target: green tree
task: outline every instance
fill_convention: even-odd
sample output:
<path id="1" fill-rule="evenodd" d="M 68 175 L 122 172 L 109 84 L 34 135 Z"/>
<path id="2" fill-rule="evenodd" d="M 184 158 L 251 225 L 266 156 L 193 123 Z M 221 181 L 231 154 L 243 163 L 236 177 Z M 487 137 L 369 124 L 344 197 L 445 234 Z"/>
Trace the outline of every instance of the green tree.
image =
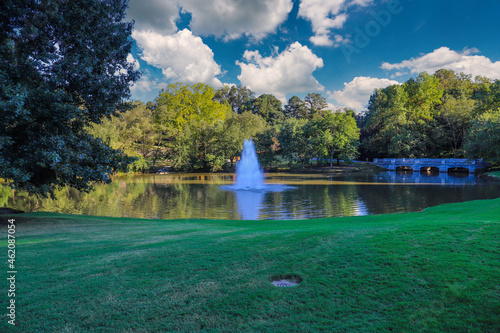
<path id="1" fill-rule="evenodd" d="M 495 99 L 491 98 L 492 94 L 496 94 L 492 90 L 494 91 L 496 87 L 493 86 L 493 81 L 488 78 L 480 76 L 476 76 L 475 81 L 473 87 L 473 94 L 472 98 L 475 100 L 477 113 L 480 114 L 493 109 L 500 107 L 500 103 L 495 106 Z"/>
<path id="2" fill-rule="evenodd" d="M 281 123 L 285 119 L 284 114 L 282 109 L 282 105 L 281 101 L 274 96 L 269 94 L 263 94 L 253 101 L 253 112 L 259 115 L 265 119 L 267 123 L 273 125 Z"/>
<path id="3" fill-rule="evenodd" d="M 308 126 L 309 121 L 305 119 L 288 118 L 283 124 L 279 138 L 283 157 L 287 159 L 291 162 L 297 160 L 301 163 L 302 167 L 315 155 L 315 149 L 314 144 L 316 140 L 310 138 L 313 132 L 314 126 Z"/>
<path id="4" fill-rule="evenodd" d="M 222 104 L 227 103 L 230 105 L 234 113 L 238 113 L 240 114 L 246 111 L 252 111 L 252 104 L 255 98 L 255 93 L 246 87 L 236 86 L 234 85 L 230 86 L 226 85 L 216 91 L 214 96 L 214 100 Z"/>
<path id="5" fill-rule="evenodd" d="M 440 104 L 443 91 L 439 86 L 439 79 L 422 72 L 417 78 L 412 78 L 401 85 L 394 85 L 378 90 L 371 96 L 365 121 L 363 150 L 374 156 L 415 157 L 431 155 L 435 145 L 431 138 L 430 134 L 435 125 L 435 107 Z"/>
<path id="6" fill-rule="evenodd" d="M 500 108 L 483 114 L 473 121 L 471 128 L 466 138 L 465 149 L 467 157 L 471 159 L 483 159 L 495 164 L 500 164 Z"/>
<path id="7" fill-rule="evenodd" d="M 132 104 L 133 108 L 127 111 L 105 119 L 99 124 L 94 124 L 87 130 L 90 134 L 101 139 L 114 149 L 120 150 L 129 156 L 135 157 L 136 161 L 129 166 L 134 171 L 145 171 L 151 167 L 156 157 L 156 151 L 155 146 L 159 141 L 158 139 L 159 133 L 155 126 L 152 109 L 147 107 L 143 102 L 137 101 Z"/>
<path id="8" fill-rule="evenodd" d="M 314 117 L 322 115 L 322 112 L 328 105 L 325 97 L 318 93 L 308 93 L 304 100 L 305 105 L 307 110 L 306 118 L 310 119 Z"/>
<path id="9" fill-rule="evenodd" d="M 400 154 L 407 154 L 413 144 L 409 140 L 406 134 L 409 130 L 406 115 L 407 111 L 406 106 L 408 102 L 408 94 L 402 85 L 393 85 L 382 89 L 378 89 L 371 95 L 365 120 L 365 125 L 363 129 L 366 138 L 362 143 L 363 150 L 372 156 L 397 156 Z"/>
<path id="10" fill-rule="evenodd" d="M 457 99 L 449 95 L 440 108 L 440 112 L 436 117 L 438 121 L 442 124 L 441 137 L 440 135 L 441 141 L 450 152 L 453 157 L 458 157 L 463 154 L 462 145 L 471 123 L 475 116 L 475 100 L 463 98 Z"/>
<path id="11" fill-rule="evenodd" d="M 124 99 L 129 98 L 129 85 L 138 79 L 139 74 L 126 59 L 132 48 L 131 32 L 132 24 L 123 22 L 127 5 L 126 0 L 85 0 L 59 1 L 3 0 L 0 5 L 0 108 L 1 112 L 0 137 L 0 178 L 7 179 L 13 187 L 26 190 L 33 194 L 50 195 L 58 186 L 69 185 L 82 190 L 89 190 L 94 182 L 102 181 L 110 182 L 110 174 L 126 166 L 129 161 L 121 152 L 112 149 L 86 132 L 85 127 L 125 108 Z"/>
<path id="12" fill-rule="evenodd" d="M 333 168 L 333 159 L 336 158 L 338 165 L 341 158 L 347 161 L 355 158 L 358 154 L 358 149 L 360 134 L 360 130 L 357 125 L 354 112 L 351 110 L 344 110 L 344 112 L 327 113 L 322 120 L 325 130 L 324 141 L 326 149 L 330 159 L 330 168 Z"/>
<path id="13" fill-rule="evenodd" d="M 474 84 L 471 79 L 471 75 L 469 75 L 462 73 L 458 74 L 451 70 L 444 69 L 440 69 L 433 74 L 439 81 L 439 88 L 443 90 L 445 95 L 451 96 L 455 99 L 471 99 L 474 92 Z"/>
<path id="14" fill-rule="evenodd" d="M 162 121 L 163 125 L 171 129 L 171 134 L 167 133 L 169 145 L 168 155 L 176 167 L 181 168 L 195 169 L 199 168 L 208 169 L 218 169 L 223 158 L 215 150 L 217 138 L 222 132 L 225 119 L 232 113 L 228 103 L 222 104 L 214 100 L 215 92 L 210 86 L 200 83 L 189 86 L 181 83 L 169 84 L 169 86 L 161 91 L 155 102 L 158 109 L 157 121 Z"/>
<path id="15" fill-rule="evenodd" d="M 223 156 L 231 161 L 231 167 L 233 167 L 233 163 L 234 157 L 239 156 L 243 148 L 243 143 L 245 139 L 252 139 L 259 133 L 263 132 L 265 130 L 266 124 L 265 120 L 257 114 L 253 114 L 250 112 L 245 112 L 241 114 L 235 114 L 231 116 L 225 121 L 223 130 L 217 141 L 217 147 L 219 151 L 219 155 Z"/>
<path id="16" fill-rule="evenodd" d="M 288 103 L 285 107 L 284 109 L 284 113 L 286 118 L 303 118 L 307 115 L 308 111 L 305 102 L 300 99 L 300 98 L 296 96 L 292 96 L 288 101 Z"/>
<path id="17" fill-rule="evenodd" d="M 282 152 L 282 148 L 280 144 L 279 138 L 280 134 L 276 126 L 267 125 L 264 130 L 256 134 L 255 139 L 255 144 L 257 153 L 259 158 L 259 162 L 264 166 L 277 166 L 278 161 L 278 157 Z"/>

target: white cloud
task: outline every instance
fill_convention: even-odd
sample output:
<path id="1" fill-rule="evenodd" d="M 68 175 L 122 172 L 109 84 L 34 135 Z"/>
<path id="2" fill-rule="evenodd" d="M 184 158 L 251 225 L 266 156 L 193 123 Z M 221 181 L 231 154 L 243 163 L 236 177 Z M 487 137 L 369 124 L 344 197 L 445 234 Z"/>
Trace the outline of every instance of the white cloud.
<path id="1" fill-rule="evenodd" d="M 133 54 L 128 54 L 127 58 L 127 62 L 132 63 L 134 66 L 134 70 L 138 70 L 140 68 L 140 64 L 139 63 L 132 55 Z"/>
<path id="2" fill-rule="evenodd" d="M 223 84 L 215 77 L 221 74 L 221 68 L 215 61 L 213 52 L 208 46 L 204 44 L 201 38 L 193 35 L 189 30 L 185 29 L 173 35 L 164 35 L 151 31 L 133 31 L 132 36 L 137 42 L 142 51 L 140 58 L 151 65 L 161 69 L 166 78 L 191 84 L 201 82 L 217 87 Z"/>
<path id="3" fill-rule="evenodd" d="M 174 0 L 131 0 L 129 3 L 129 8 L 127 11 L 127 19 L 135 21 L 134 30 L 145 31 L 151 30 L 161 34 L 174 34 L 177 30 L 176 22 L 179 18 L 179 10 L 178 1 Z"/>
<path id="4" fill-rule="evenodd" d="M 262 57 L 259 51 L 245 51 L 243 56 L 247 63 L 237 61 L 236 64 L 241 67 L 241 73 L 238 78 L 243 86 L 247 86 L 258 94 L 265 93 L 271 93 L 281 100 L 285 100 L 287 94 L 316 91 L 325 89 L 314 77 L 312 73 L 317 68 L 323 67 L 323 60 L 315 55 L 307 46 L 303 46 L 296 41 L 281 53 L 274 56 Z"/>
<path id="5" fill-rule="evenodd" d="M 331 92 L 328 92 L 329 97 L 335 99 L 339 105 L 353 109 L 360 112 L 368 103 L 371 95 L 375 89 L 385 88 L 390 85 L 399 84 L 399 82 L 392 80 L 367 77 L 359 76 L 361 77 L 356 77 L 349 83 L 344 83 L 344 89 Z"/>
<path id="6" fill-rule="evenodd" d="M 411 73 L 427 72 L 431 74 L 438 70 L 443 68 L 453 70 L 457 72 L 461 72 L 475 76 L 480 75 L 488 77 L 492 79 L 500 79 L 500 61 L 492 62 L 488 57 L 477 55 L 471 55 L 480 51 L 475 48 L 465 49 L 460 52 L 451 50 L 447 47 L 441 47 L 430 53 L 398 63 L 392 64 L 385 62 L 380 67 L 388 71 L 397 70 L 395 77 L 399 74 L 404 74 L 405 72 L 400 70 L 410 70 Z"/>
<path id="7" fill-rule="evenodd" d="M 254 0 L 250 1 L 238 0 L 216 0 L 212 1 L 200 0 L 185 0 L 181 2 L 183 10 L 192 13 L 192 20 L 190 24 L 191 29 L 194 33 L 205 36 L 210 35 L 219 37 L 223 37 L 227 40 L 239 38 L 240 36 L 245 35 L 257 39 L 261 39 L 267 35 L 276 31 L 277 27 L 287 19 L 289 12 L 293 9 L 293 4 L 291 0 Z"/>
<path id="8" fill-rule="evenodd" d="M 355 0 L 351 1 L 347 0 L 331 0 L 327 1 L 321 0 L 302 0 L 299 7 L 298 16 L 310 21 L 315 35 L 310 38 L 310 40 L 314 45 L 321 46 L 339 46 L 338 40 L 335 41 L 330 38 L 331 30 L 342 28 L 348 17 L 347 13 L 344 11 L 350 6 L 356 5 L 364 7 L 371 4 L 372 0 Z M 338 39 L 338 35 L 334 37 Z"/>
<path id="9" fill-rule="evenodd" d="M 133 100 L 137 100 L 148 101 L 153 100 L 158 94 L 161 88 L 159 84 L 157 79 L 151 79 L 150 74 L 147 70 L 141 77 L 141 78 L 132 85 L 130 89 L 132 96 Z"/>
<path id="10" fill-rule="evenodd" d="M 180 11 L 191 14 L 190 30 L 197 35 L 222 37 L 227 40 L 238 38 L 245 35 L 256 39 L 260 39 L 275 31 L 279 25 L 285 21 L 293 7 L 292 0 L 254 0 L 250 1 L 238 0 L 215 0 L 211 1 L 199 0 L 131 0 L 127 18 L 136 20 L 135 30 L 142 31 L 152 31 L 165 35 L 177 32 L 177 22 L 180 18 Z"/>
<path id="11" fill-rule="evenodd" d="M 137 81 L 131 86 L 130 90 L 132 93 L 136 95 L 141 93 L 150 92 L 155 88 L 156 88 L 158 84 L 158 80 L 152 80 L 144 74 L 139 81 Z"/>
<path id="12" fill-rule="evenodd" d="M 138 61 L 134 58 L 132 54 L 129 53 L 126 59 L 128 63 L 133 65 L 133 69 L 137 71 L 140 67 L 140 65 Z M 125 68 L 121 68 L 118 72 L 115 73 L 115 75 L 122 74 L 126 74 L 128 73 L 126 69 Z"/>

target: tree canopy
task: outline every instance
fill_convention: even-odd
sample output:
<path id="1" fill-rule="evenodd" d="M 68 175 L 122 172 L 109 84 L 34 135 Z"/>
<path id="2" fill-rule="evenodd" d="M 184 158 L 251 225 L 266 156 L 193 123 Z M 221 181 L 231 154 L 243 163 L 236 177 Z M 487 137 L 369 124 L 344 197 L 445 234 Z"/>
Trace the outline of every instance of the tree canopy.
<path id="1" fill-rule="evenodd" d="M 225 86 L 217 90 L 203 84 L 187 85 L 180 83 L 171 84 L 161 92 L 155 102 L 134 104 L 134 109 L 122 114 L 112 122 L 105 121 L 92 132 L 110 142 L 111 146 L 138 158 L 131 168 L 139 170 L 150 167 L 161 158 L 180 170 L 231 170 L 234 161 L 241 151 L 243 140 L 252 138 L 255 142 L 260 162 L 267 167 L 275 167 L 284 162 L 302 164 L 333 165 L 334 160 L 348 160 L 358 157 L 458 157 L 481 158 L 497 161 L 494 153 L 500 149 L 495 140 L 496 113 L 500 106 L 500 84 L 479 76 L 473 80 L 471 76 L 444 69 L 432 75 L 422 73 L 406 82 L 373 91 L 367 113 L 356 115 L 353 110 L 345 109 L 338 112 L 327 110 L 326 99 L 317 93 L 309 93 L 302 99 L 297 96 L 291 97 L 285 106 L 272 94 L 263 94 L 255 98 L 249 88 L 237 86 Z M 121 137 L 117 146 L 113 144 L 113 137 Z M 117 131 L 122 134 L 112 136 Z"/>
<path id="2" fill-rule="evenodd" d="M 470 154 L 471 143 L 481 132 L 480 127 L 488 126 L 489 122 L 484 121 L 483 114 L 494 114 L 500 106 L 500 81 L 493 82 L 485 77 L 477 77 L 473 80 L 471 76 L 445 69 L 441 69 L 432 75 L 422 73 L 400 85 L 392 85 L 382 89 L 378 89 L 371 95 L 367 112 L 360 120 L 362 132 L 361 153 L 366 157 L 465 157 L 486 158 L 492 156 L 481 149 L 485 154 Z M 466 138 L 469 142 L 466 148 Z M 499 145 L 494 149 L 500 149 Z"/>
<path id="3" fill-rule="evenodd" d="M 1 123 L 0 128 L 0 177 L 9 181 L 13 187 L 26 190 L 31 193 L 44 195 L 52 193 L 57 186 L 68 185 L 87 191 L 95 181 L 110 181 L 110 173 L 126 166 L 131 160 L 119 151 L 112 149 L 85 131 L 87 126 L 126 108 L 125 99 L 129 97 L 129 85 L 138 79 L 139 74 L 127 60 L 132 46 L 131 34 L 132 24 L 123 22 L 127 5 L 126 0 L 74 0 L 70 1 L 54 0 L 42 1 L 20 0 L 3 0 L 0 5 L 0 96 Z"/>

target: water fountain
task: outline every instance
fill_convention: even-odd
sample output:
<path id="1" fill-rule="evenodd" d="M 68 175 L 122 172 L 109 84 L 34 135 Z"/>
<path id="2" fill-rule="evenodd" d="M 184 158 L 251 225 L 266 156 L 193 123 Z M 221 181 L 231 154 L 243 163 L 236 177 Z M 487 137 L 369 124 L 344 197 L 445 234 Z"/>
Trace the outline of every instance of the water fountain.
<path id="1" fill-rule="evenodd" d="M 280 192 L 289 189 L 293 189 L 293 187 L 279 184 L 264 184 L 264 175 L 259 163 L 256 152 L 254 143 L 250 140 L 245 139 L 241 156 L 241 159 L 236 166 L 236 182 L 232 185 L 224 185 L 220 187 L 223 190 L 235 191 L 238 210 L 243 220 L 255 220 L 259 218 L 260 211 L 264 201 L 265 192 Z"/>
<path id="2" fill-rule="evenodd" d="M 243 149 L 240 162 L 236 166 L 236 182 L 233 189 L 246 190 L 253 190 L 251 189 L 259 190 L 264 188 L 264 178 L 257 156 L 254 144 L 252 140 L 245 139 L 243 146 Z"/>

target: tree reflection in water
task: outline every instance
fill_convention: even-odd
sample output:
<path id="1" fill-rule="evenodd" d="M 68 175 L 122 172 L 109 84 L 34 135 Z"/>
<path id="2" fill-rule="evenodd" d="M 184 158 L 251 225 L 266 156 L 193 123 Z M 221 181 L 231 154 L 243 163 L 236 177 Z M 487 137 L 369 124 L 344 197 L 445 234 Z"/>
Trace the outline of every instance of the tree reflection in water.
<path id="1" fill-rule="evenodd" d="M 49 211 L 73 214 L 166 219 L 193 218 L 226 219 L 300 219 L 333 216 L 346 216 L 400 212 L 418 211 L 427 207 L 449 202 L 458 202 L 477 199 L 497 198 L 500 194 L 500 183 L 471 176 L 458 177 L 442 174 L 428 176 L 417 173 L 399 175 L 393 172 L 374 175 L 363 174 L 339 177 L 324 174 L 310 175 L 284 174 L 266 174 L 266 182 L 275 185 L 279 183 L 293 186 L 282 192 L 262 191 L 229 191 L 221 189 L 221 185 L 232 185 L 234 176 L 230 174 L 213 174 L 209 175 L 187 174 L 124 176 L 116 177 L 111 184 L 99 184 L 89 193 L 79 192 L 70 188 L 64 188 L 56 191 L 56 199 L 47 198 L 37 200 L 22 192 L 12 190 L 5 186 L 0 186 L 0 206 L 30 211 Z"/>

